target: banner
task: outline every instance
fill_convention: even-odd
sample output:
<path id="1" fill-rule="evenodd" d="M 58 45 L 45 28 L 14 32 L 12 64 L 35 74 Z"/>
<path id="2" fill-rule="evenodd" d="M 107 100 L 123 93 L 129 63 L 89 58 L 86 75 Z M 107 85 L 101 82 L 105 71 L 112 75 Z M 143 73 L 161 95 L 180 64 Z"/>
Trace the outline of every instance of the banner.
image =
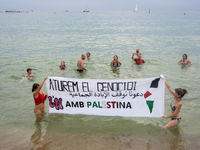
<path id="1" fill-rule="evenodd" d="M 165 81 L 164 77 L 159 77 L 143 79 L 110 80 L 88 79 L 79 79 L 56 77 L 49 77 L 46 81 L 46 85 L 48 94 L 49 106 L 49 113 L 55 113 L 78 114 L 94 115 L 111 116 L 125 116 L 148 117 L 162 117 L 164 114 L 164 95 Z"/>

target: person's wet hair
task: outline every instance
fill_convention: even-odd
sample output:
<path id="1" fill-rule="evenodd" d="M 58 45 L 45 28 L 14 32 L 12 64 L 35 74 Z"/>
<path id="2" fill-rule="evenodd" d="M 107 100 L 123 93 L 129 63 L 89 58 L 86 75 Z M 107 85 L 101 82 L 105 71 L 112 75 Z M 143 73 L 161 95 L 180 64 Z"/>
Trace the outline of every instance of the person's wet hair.
<path id="1" fill-rule="evenodd" d="M 89 56 L 91 55 L 90 52 L 88 52 L 86 53 L 90 55 Z"/>
<path id="2" fill-rule="evenodd" d="M 185 55 L 186 57 L 187 60 L 187 54 L 184 54 L 183 53 L 183 57 Z"/>
<path id="3" fill-rule="evenodd" d="M 118 56 L 116 55 L 114 55 L 113 60 L 115 56 L 116 56 L 118 60 Z"/>
<path id="4" fill-rule="evenodd" d="M 29 68 L 27 69 L 27 73 L 31 70 L 33 69 Z"/>
<path id="5" fill-rule="evenodd" d="M 39 84 L 35 83 L 34 83 L 32 87 L 32 92 L 33 92 L 38 88 Z"/>
<path id="6" fill-rule="evenodd" d="M 181 98 L 186 94 L 187 94 L 187 90 L 186 89 L 178 88 L 174 90 L 176 91 L 175 92 L 179 94 L 177 95 L 181 95 L 180 99 Z"/>

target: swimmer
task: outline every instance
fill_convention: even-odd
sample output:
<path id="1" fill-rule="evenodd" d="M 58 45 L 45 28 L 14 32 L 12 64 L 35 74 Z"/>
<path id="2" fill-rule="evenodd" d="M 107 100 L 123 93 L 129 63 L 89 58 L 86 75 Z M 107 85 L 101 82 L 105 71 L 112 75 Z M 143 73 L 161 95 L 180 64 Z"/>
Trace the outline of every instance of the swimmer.
<path id="1" fill-rule="evenodd" d="M 184 58 L 179 61 L 178 60 L 178 64 L 182 63 L 184 65 L 192 65 L 191 61 L 188 59 L 187 58 L 187 54 L 183 54 L 182 58 L 183 57 Z"/>
<path id="2" fill-rule="evenodd" d="M 132 60 L 135 54 L 138 55 L 143 55 L 141 54 L 143 53 L 139 52 L 139 48 L 138 48 L 135 50 L 137 51 L 132 54 Z"/>
<path id="3" fill-rule="evenodd" d="M 23 75 L 23 78 L 19 81 L 22 82 L 26 80 L 31 79 L 33 78 L 31 77 L 36 77 L 34 76 L 36 75 L 32 74 L 32 69 L 30 68 L 27 69 L 27 74 Z"/>
<path id="4" fill-rule="evenodd" d="M 41 89 L 45 81 L 48 77 L 45 77 L 41 84 L 40 85 L 36 83 L 34 84 L 33 84 L 32 88 L 33 96 L 35 103 L 34 114 L 35 112 L 36 116 L 40 117 L 41 116 L 44 111 L 45 113 L 45 105 L 44 101 L 45 101 L 47 97 L 48 96 L 43 94 Z"/>
<path id="5" fill-rule="evenodd" d="M 170 122 L 167 124 L 162 128 L 165 132 L 166 133 L 168 133 L 168 128 L 174 127 L 174 126 L 178 125 L 181 121 L 180 113 L 179 113 L 182 106 L 182 102 L 181 99 L 186 93 L 187 95 L 187 90 L 185 89 L 179 88 L 175 89 L 175 92 L 173 91 L 167 82 L 166 80 L 165 83 L 165 84 L 168 89 L 174 97 L 174 98 L 170 105 L 171 110 L 171 114 L 167 116 L 162 116 L 164 119 L 169 118 L 170 118 Z"/>
<path id="6" fill-rule="evenodd" d="M 61 65 L 58 67 L 63 70 L 64 69 L 68 67 L 66 65 L 65 67 L 65 62 L 63 61 L 61 61 Z"/>
<path id="7" fill-rule="evenodd" d="M 136 54 L 133 54 L 132 58 L 136 63 L 138 65 L 145 63 L 145 61 L 140 57 L 142 56 L 138 54 L 138 58 L 134 58 L 134 55 Z"/>
<path id="8" fill-rule="evenodd" d="M 86 70 L 87 71 L 86 67 L 85 69 L 83 65 L 84 64 L 83 60 L 85 60 L 85 56 L 86 58 L 85 54 L 82 54 L 80 59 L 78 60 L 77 65 L 78 69 L 76 70 L 79 72 L 83 72 L 83 70 Z"/>
<path id="9" fill-rule="evenodd" d="M 32 74 L 32 69 L 30 68 L 27 69 L 27 74 L 24 75 L 24 77 L 32 77 L 36 75 Z"/>
<path id="10" fill-rule="evenodd" d="M 110 66 L 117 67 L 121 66 L 121 62 L 118 60 L 118 56 L 116 54 L 113 58 L 113 59 L 110 64 Z"/>
<path id="11" fill-rule="evenodd" d="M 91 55 L 88 51 L 86 54 L 87 58 L 87 60 L 90 60 L 91 59 L 90 55 Z"/>

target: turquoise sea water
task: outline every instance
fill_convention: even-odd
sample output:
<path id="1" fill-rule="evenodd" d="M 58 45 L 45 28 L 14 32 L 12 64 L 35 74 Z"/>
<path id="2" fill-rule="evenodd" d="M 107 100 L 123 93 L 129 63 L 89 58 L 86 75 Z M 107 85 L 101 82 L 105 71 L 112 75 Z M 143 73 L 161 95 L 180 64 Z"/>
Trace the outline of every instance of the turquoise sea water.
<path id="1" fill-rule="evenodd" d="M 153 12 L 149 14 L 146 12 L 135 13 L 131 12 L 119 12 L 91 12 L 87 13 L 77 12 L 57 12 L 55 15 L 50 12 L 39 12 L 15 14 L 9 13 L 0 13 L 0 104 L 0 149 L 173 149 L 198 149 L 200 145 L 199 121 L 200 107 L 199 96 L 200 98 L 200 65 L 199 61 L 200 51 L 200 13 L 198 12 L 180 12 Z M 161 127 L 168 123 L 169 119 L 155 118 L 119 117 L 90 116 L 84 115 L 49 114 L 47 101 L 46 104 L 46 112 L 41 122 L 37 122 L 36 118 L 33 111 L 34 105 L 31 90 L 33 83 L 40 83 L 45 76 L 54 76 L 71 78 L 92 79 L 127 79 L 156 77 L 163 74 L 170 85 L 174 89 L 179 87 L 188 89 L 188 93 L 183 99 L 183 105 L 180 113 L 182 118 L 181 122 L 177 127 L 170 129 L 170 134 L 166 136 Z M 76 72 L 76 64 L 82 53 L 86 54 L 86 52 L 91 52 L 92 61 L 84 63 L 88 71 L 81 74 Z M 140 48 L 140 52 L 143 53 L 142 57 L 147 63 L 141 66 L 136 66 L 130 57 L 136 48 Z M 36 75 L 35 79 L 20 83 L 21 77 L 25 73 L 28 67 L 32 68 L 32 72 Z M 173 99 L 173 97 L 166 88 L 165 97 L 165 114 L 169 116 L 170 112 L 169 105 Z M 109 65 L 114 55 L 118 55 L 122 65 L 120 69 L 112 70 Z M 193 64 L 192 66 L 182 66 L 176 64 L 185 52 Z M 57 67 L 63 59 L 69 68 L 63 71 Z M 46 88 L 44 84 L 43 91 L 46 94 Z"/>

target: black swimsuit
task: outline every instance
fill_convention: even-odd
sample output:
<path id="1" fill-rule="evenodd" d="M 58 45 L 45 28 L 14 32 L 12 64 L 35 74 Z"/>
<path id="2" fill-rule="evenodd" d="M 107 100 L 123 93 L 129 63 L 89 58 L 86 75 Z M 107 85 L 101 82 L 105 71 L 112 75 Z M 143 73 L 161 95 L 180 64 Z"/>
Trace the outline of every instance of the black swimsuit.
<path id="1" fill-rule="evenodd" d="M 118 61 L 116 65 L 116 66 L 115 65 L 115 64 L 114 62 L 112 66 L 115 67 L 118 67 L 119 66 Z"/>
<path id="2" fill-rule="evenodd" d="M 83 72 L 83 70 L 81 69 L 77 69 L 78 72 Z"/>
<path id="3" fill-rule="evenodd" d="M 65 69 L 65 65 L 63 66 L 60 65 L 60 69 L 64 70 Z"/>

